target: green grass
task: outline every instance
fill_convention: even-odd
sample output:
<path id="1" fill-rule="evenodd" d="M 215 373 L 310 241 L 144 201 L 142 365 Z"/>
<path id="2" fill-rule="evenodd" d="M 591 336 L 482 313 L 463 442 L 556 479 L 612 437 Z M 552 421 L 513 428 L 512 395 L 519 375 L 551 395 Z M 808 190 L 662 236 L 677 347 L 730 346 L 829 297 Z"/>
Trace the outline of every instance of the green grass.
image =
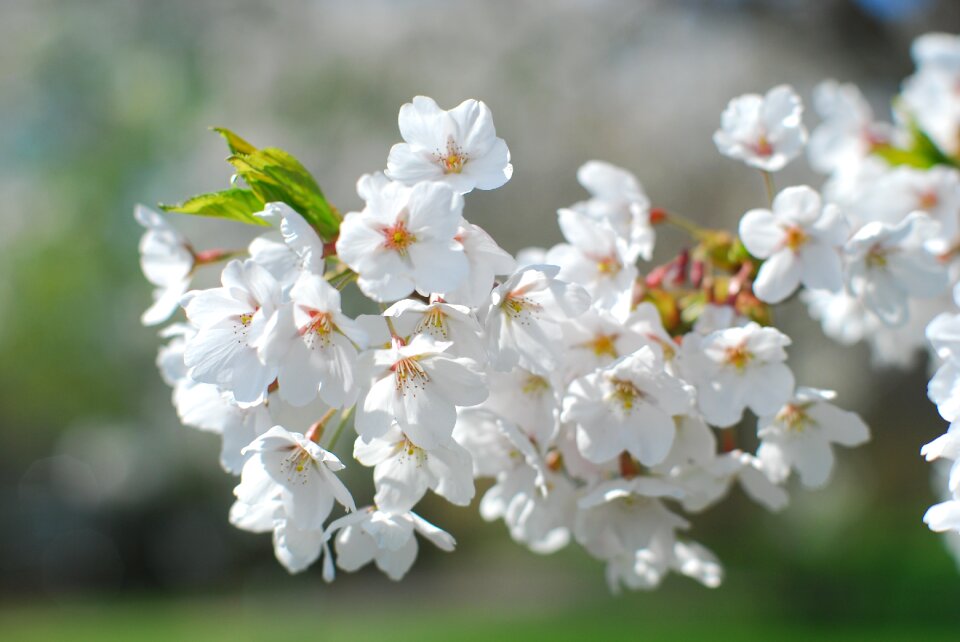
<path id="1" fill-rule="evenodd" d="M 909 640 L 957 640 L 956 628 L 944 624 L 862 622 L 837 624 L 796 622 L 793 618 L 757 617 L 740 596 L 728 596 L 709 591 L 688 602 L 663 607 L 663 600 L 645 594 L 568 604 L 548 605 L 526 614 L 522 608 L 448 607 L 426 598 L 419 603 L 405 599 L 406 606 L 382 606 L 380 598 L 355 596 L 352 605 L 338 599 L 325 603 L 321 594 L 314 599 L 278 599 L 275 595 L 258 602 L 247 598 L 206 598 L 167 600 L 119 600 L 61 605 L 30 605 L 0 610 L 0 639 L 8 642 L 62 640 L 103 641 L 136 641 L 200 640 L 209 641 L 342 639 L 354 642 L 373 640 L 388 642 L 447 640 L 549 640 L 553 642 L 626 639 L 723 642 L 727 640 L 869 640 L 873 642 Z"/>

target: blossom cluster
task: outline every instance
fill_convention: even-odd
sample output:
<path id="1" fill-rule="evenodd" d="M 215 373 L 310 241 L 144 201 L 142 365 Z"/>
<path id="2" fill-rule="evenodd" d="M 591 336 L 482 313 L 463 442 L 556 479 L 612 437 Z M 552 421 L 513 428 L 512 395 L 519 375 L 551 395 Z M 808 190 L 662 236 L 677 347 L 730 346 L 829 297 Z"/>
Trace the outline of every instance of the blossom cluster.
<path id="1" fill-rule="evenodd" d="M 200 196 L 170 210 L 238 219 L 265 228 L 245 251 L 197 250 L 161 215 L 140 206 L 135 217 L 147 229 L 141 244 L 143 273 L 158 289 L 143 323 L 162 324 L 181 306 L 186 318 L 165 328 L 158 363 L 182 423 L 222 436 L 221 466 L 239 477 L 229 521 L 243 530 L 272 534 L 276 558 L 293 573 L 320 561 L 325 579 L 372 562 L 392 579 L 400 579 L 416 560 L 419 535 L 443 550 L 453 550 L 454 538 L 413 511 L 428 491 L 460 507 L 474 502 L 478 478 L 492 481 L 478 503 L 482 518 L 503 521 L 511 538 L 539 554 L 552 553 L 574 542 L 605 564 L 610 588 L 652 588 L 671 570 L 717 587 L 723 570 L 709 549 L 685 536 L 693 516 L 719 503 L 735 485 L 767 509 L 779 510 L 788 503 L 786 484 L 793 472 L 807 488 L 826 485 L 834 465 L 833 445 L 856 446 L 868 440 L 868 428 L 857 415 L 834 406 L 832 392 L 798 385 L 786 359 L 791 339 L 771 324 L 770 305 L 788 298 L 802 283 L 810 295 L 855 297 L 882 319 L 903 319 L 916 282 L 928 286 L 941 265 L 927 252 L 932 215 L 915 213 L 896 221 L 864 219 L 807 186 L 788 187 L 742 219 L 739 235 L 701 228 L 674 213 L 652 206 L 639 180 L 627 170 L 598 160 L 585 163 L 576 174 L 587 198 L 556 212 L 565 243 L 508 254 L 481 227 L 464 219 L 465 194 L 503 186 L 514 173 L 507 144 L 496 135 L 489 107 L 471 99 L 448 111 L 420 96 L 399 110 L 400 142 L 389 151 L 385 171 L 364 175 L 356 185 L 363 206 L 342 216 L 313 191 L 308 199 L 299 189 L 313 180 L 278 181 L 303 169 L 280 150 L 260 150 L 224 129 L 239 175 L 251 188 Z M 807 142 L 800 100 L 789 86 L 732 100 L 714 140 L 721 152 L 771 175 L 802 151 Z M 352 435 L 352 460 L 373 471 L 374 495 L 360 508 L 342 477 L 346 434 Z M 691 237 L 691 246 L 663 263 L 653 263 L 657 233 L 674 227 Z M 218 288 L 189 289 L 197 268 L 225 261 Z M 315 409 L 319 419 L 308 427 L 279 422 L 284 406 Z M 347 314 L 340 293 L 354 285 L 370 306 L 368 314 Z M 818 130 L 810 142 L 822 159 L 839 147 Z"/>
<path id="2" fill-rule="evenodd" d="M 810 187 L 789 187 L 776 195 L 770 208 L 746 212 L 739 225 L 740 236 L 749 253 L 764 260 L 753 286 L 757 298 L 770 303 L 781 301 L 802 287 L 800 296 L 828 336 L 845 345 L 867 340 L 878 365 L 909 366 L 926 347 L 938 367 L 927 390 L 945 420 L 955 422 L 960 416 L 960 319 L 956 310 L 960 297 L 960 88 L 960 36 L 935 33 L 919 37 L 911 48 L 917 71 L 905 80 L 893 106 L 893 122 L 879 122 L 858 87 L 827 80 L 815 89 L 813 103 L 822 121 L 811 133 L 806 151 L 811 168 L 828 176 L 819 194 Z M 799 99 L 780 87 L 762 97 L 743 97 L 732 102 L 716 141 L 722 152 L 763 170 L 775 170 L 799 154 L 803 127 L 785 128 L 783 115 L 792 109 L 799 116 Z M 930 509 L 923 519 L 933 530 L 960 533 L 960 470 L 955 463 L 945 481 L 944 501 Z M 922 448 L 926 459 L 960 460 L 960 434 L 952 423 L 947 433 Z"/>

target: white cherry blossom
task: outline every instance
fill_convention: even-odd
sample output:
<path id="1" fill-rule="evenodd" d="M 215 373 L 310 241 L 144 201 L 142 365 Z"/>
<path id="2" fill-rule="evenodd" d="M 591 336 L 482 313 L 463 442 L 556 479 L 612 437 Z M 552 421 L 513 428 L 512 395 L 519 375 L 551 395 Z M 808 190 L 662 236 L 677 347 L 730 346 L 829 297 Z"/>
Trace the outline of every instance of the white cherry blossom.
<path id="1" fill-rule="evenodd" d="M 932 297 L 946 290 L 947 277 L 944 267 L 925 247 L 925 243 L 937 233 L 937 224 L 923 213 L 915 212 L 894 226 L 874 221 L 865 225 L 846 243 L 847 269 L 847 284 L 852 294 L 861 297 L 867 307 L 889 325 L 900 325 L 908 320 L 908 297 Z"/>
<path id="2" fill-rule="evenodd" d="M 489 378 L 490 395 L 483 405 L 487 409 L 492 410 L 515 425 L 520 431 L 541 444 L 548 444 L 553 440 L 559 426 L 560 400 L 561 391 L 557 383 L 552 378 L 534 373 L 518 366 L 508 373 L 497 373 Z"/>
<path id="3" fill-rule="evenodd" d="M 395 182 L 384 182 L 365 176 L 358 182 L 358 192 L 365 196 L 366 206 L 361 212 L 349 212 L 342 222 L 336 247 L 339 258 L 359 275 L 357 284 L 366 295 L 378 301 L 393 301 L 404 297 L 416 290 L 424 293 L 452 291 L 460 287 L 468 276 L 469 264 L 462 245 L 455 240 L 462 214 L 463 198 L 444 183 L 419 183 L 409 188 Z"/>
<path id="4" fill-rule="evenodd" d="M 194 336 L 197 330 L 186 324 L 174 324 L 163 331 L 160 335 L 171 339 L 158 353 L 157 363 L 165 382 L 173 388 L 172 401 L 182 425 L 221 435 L 221 447 L 220 462 L 225 471 L 239 475 L 243 465 L 248 457 L 240 453 L 242 449 L 275 424 L 266 405 L 243 407 L 237 405 L 230 394 L 222 392 L 215 385 L 197 382 L 189 377 L 183 357 L 187 338 Z"/>
<path id="5" fill-rule="evenodd" d="M 401 337 L 411 338 L 417 335 L 429 336 L 439 342 L 449 342 L 453 345 L 447 351 L 452 355 L 468 357 L 480 362 L 486 360 L 486 345 L 481 335 L 482 329 L 473 311 L 468 307 L 449 303 L 439 300 L 427 303 L 411 299 L 401 299 L 383 312 L 383 316 L 391 318 L 395 329 Z"/>
<path id="6" fill-rule="evenodd" d="M 545 263 L 560 266 L 559 278 L 582 285 L 591 296 L 594 305 L 601 309 L 629 309 L 632 296 L 632 286 L 638 274 L 637 267 L 632 263 L 635 259 L 626 241 L 619 237 L 611 225 L 603 221 L 593 220 L 584 214 L 571 209 L 560 209 L 558 213 L 559 226 L 568 243 L 555 245 L 547 254 Z"/>
<path id="7" fill-rule="evenodd" d="M 256 506 L 265 502 L 275 506 L 277 498 L 284 518 L 293 522 L 302 530 L 314 530 L 322 528 L 336 501 L 348 510 L 355 510 L 354 502 L 348 490 L 334 473 L 345 468 L 339 459 L 300 433 L 290 432 L 281 426 L 274 426 L 247 446 L 244 454 L 253 453 L 243 467 L 240 484 L 233 491 L 240 502 L 249 506 Z"/>
<path id="8" fill-rule="evenodd" d="M 134 211 L 135 220 L 146 230 L 140 240 L 139 248 L 141 268 L 146 279 L 156 287 L 153 293 L 154 304 L 142 314 L 141 320 L 144 325 L 156 325 L 168 320 L 178 307 L 182 296 L 188 289 L 195 262 L 193 251 L 188 241 L 161 215 L 142 205 L 137 205 Z"/>
<path id="9" fill-rule="evenodd" d="M 641 184 L 631 172 L 606 162 L 594 160 L 586 163 L 579 168 L 577 174 L 578 181 L 591 195 L 590 199 L 573 205 L 571 209 L 584 214 L 594 220 L 609 224 L 628 246 L 627 257 L 632 264 L 638 256 L 648 261 L 652 258 L 656 237 L 655 232 L 650 222 L 650 202 Z"/>
<path id="10" fill-rule="evenodd" d="M 788 187 L 775 196 L 771 210 L 763 209 L 749 210 L 742 218 L 739 226 L 740 238 L 749 252 L 764 261 L 753 285 L 754 292 L 762 301 L 777 303 L 791 295 L 801 283 L 808 288 L 836 291 L 842 287 L 842 267 L 840 249 L 848 237 L 848 228 L 838 208 L 829 204 L 824 207 L 818 193 L 807 186 Z"/>
<path id="11" fill-rule="evenodd" d="M 682 504 L 685 510 L 692 512 L 700 512 L 713 505 L 727 495 L 732 485 L 736 481 L 747 496 L 770 511 L 779 511 L 788 504 L 789 496 L 782 486 L 776 481 L 760 459 L 752 454 L 737 449 L 720 454 L 716 454 L 707 460 L 698 462 L 694 465 L 679 466 L 670 471 L 669 480 L 683 489 Z"/>
<path id="12" fill-rule="evenodd" d="M 258 355 L 258 344 L 265 340 L 269 320 L 281 303 L 281 286 L 267 270 L 251 260 L 244 261 L 234 260 L 227 264 L 221 275 L 222 287 L 186 293 L 181 302 L 188 318 L 198 329 L 197 333 L 187 341 L 184 357 L 191 378 L 199 382 L 215 384 L 223 390 L 231 392 L 239 404 L 254 404 L 261 402 L 265 397 L 268 385 L 276 378 L 277 368 L 263 363 Z"/>
<path id="13" fill-rule="evenodd" d="M 647 477 L 637 477 L 629 480 L 622 479 L 603 482 L 590 489 L 578 501 L 578 511 L 575 519 L 574 534 L 577 541 L 593 555 L 601 559 L 607 560 L 626 554 L 633 554 L 649 546 L 654 538 L 665 533 L 671 538 L 677 529 L 686 529 L 690 523 L 666 508 L 660 498 L 680 498 L 684 492 L 679 487 L 659 479 Z"/>
<path id="14" fill-rule="evenodd" d="M 366 439 L 358 436 L 354 448 L 354 456 L 363 466 L 374 467 L 374 481 L 376 488 L 375 503 L 382 510 L 393 512 L 409 511 L 429 489 L 456 505 L 467 506 L 475 494 L 472 472 L 471 454 L 451 438 L 428 449 L 417 446 L 394 424 L 383 437 Z"/>
<path id="15" fill-rule="evenodd" d="M 876 146 L 887 142 L 892 136 L 889 125 L 875 122 L 871 107 L 857 87 L 852 84 L 829 80 L 821 83 L 814 89 L 813 100 L 814 109 L 823 120 L 811 134 L 807 150 L 810 163 L 815 170 L 824 173 L 843 171 L 861 162 Z"/>
<path id="16" fill-rule="evenodd" d="M 954 34 L 932 33 L 917 38 L 912 47 L 912 54 L 918 68 L 916 73 L 904 82 L 902 96 L 904 104 L 923 131 L 932 138 L 939 148 L 948 154 L 955 155 L 960 152 L 960 99 L 955 88 L 960 78 L 960 37 Z"/>
<path id="17" fill-rule="evenodd" d="M 400 132 L 404 142 L 393 145 L 388 157 L 386 175 L 392 179 L 412 186 L 422 181 L 443 181 L 460 193 L 466 193 L 476 189 L 486 190 L 498 188 L 509 180 L 513 172 L 508 147 L 502 138 L 497 138 L 490 109 L 481 101 L 467 100 L 451 110 L 442 110 L 432 98 L 419 96 L 402 106 L 399 115 Z"/>
<path id="18" fill-rule="evenodd" d="M 304 406 L 318 396 L 328 405 L 337 408 L 352 404 L 358 392 L 356 377 L 357 347 L 366 345 L 366 335 L 357 323 L 342 313 L 339 292 L 328 284 L 322 277 L 305 271 L 290 290 L 291 304 L 280 307 L 270 320 L 265 331 L 266 337 L 259 347 L 259 354 L 264 362 L 276 365 L 280 397 L 295 406 Z"/>
<path id="19" fill-rule="evenodd" d="M 721 154 L 742 161 L 748 165 L 769 172 L 778 171 L 801 152 L 807 138 L 807 134 L 802 122 L 802 101 L 792 88 L 786 85 L 780 85 L 770 90 L 763 96 L 756 94 L 746 94 L 731 100 L 722 115 L 721 128 L 715 132 L 713 139 Z"/>
<path id="20" fill-rule="evenodd" d="M 398 341 L 389 349 L 369 351 L 361 358 L 361 376 L 365 386 L 357 406 L 356 425 L 357 431 L 365 440 L 386 436 L 395 422 L 402 432 L 416 445 L 427 450 L 446 442 L 451 435 L 456 419 L 456 407 L 476 405 L 482 402 L 488 395 L 483 374 L 474 360 L 446 355 L 450 342 L 436 342 L 428 336 L 418 335 L 405 345 Z"/>
<path id="21" fill-rule="evenodd" d="M 267 269 L 286 287 L 292 286 L 304 271 L 318 276 L 323 274 L 325 269 L 324 245 L 317 233 L 301 215 L 283 202 L 273 202 L 265 204 L 265 209 L 257 215 L 271 223 L 278 230 L 261 236 L 251 242 L 249 249 L 251 257 L 259 264 Z"/>
<path id="22" fill-rule="evenodd" d="M 740 420 L 744 409 L 748 407 L 759 416 L 776 412 L 792 395 L 794 387 L 794 375 L 784 363 L 786 356 L 785 347 L 791 343 L 789 337 L 772 327 L 762 327 L 752 321 L 744 326 L 715 331 L 700 339 L 693 335 L 688 336 L 683 345 L 684 361 L 684 373 L 697 388 L 699 408 L 708 423 L 721 427 L 731 426 Z"/>
<path id="23" fill-rule="evenodd" d="M 414 534 L 418 533 L 443 551 L 451 552 L 455 546 L 454 538 L 413 512 L 389 513 L 369 506 L 332 523 L 327 531 L 328 535 L 339 530 L 334 541 L 338 567 L 349 572 L 357 570 L 371 561 L 392 580 L 400 580 L 409 571 L 418 554 L 418 544 Z"/>
<path id="24" fill-rule="evenodd" d="M 577 445 L 587 459 L 596 463 L 607 462 L 626 450 L 644 465 L 651 466 L 662 462 L 670 451 L 676 431 L 673 417 L 689 412 L 693 406 L 692 390 L 681 381 L 666 373 L 662 362 L 651 348 L 645 346 L 636 352 L 620 359 L 609 366 L 577 380 L 572 383 L 564 400 L 562 421 L 577 424 Z"/>
<path id="25" fill-rule="evenodd" d="M 517 268 L 516 261 L 511 255 L 497 245 L 490 235 L 479 226 L 470 223 L 463 219 L 454 240 L 461 244 L 469 265 L 469 273 L 462 285 L 455 290 L 441 293 L 445 301 L 473 307 L 482 307 L 488 302 L 497 276 L 512 274 Z"/>
<path id="26" fill-rule="evenodd" d="M 491 304 L 486 313 L 485 331 L 487 336 L 491 365 L 498 370 L 507 371 L 519 365 L 544 375 L 558 363 L 557 349 L 562 338 L 561 321 L 581 315 L 589 306 L 590 299 L 583 287 L 557 279 L 559 267 L 547 265 L 535 265 L 520 269 L 494 290 Z"/>
<path id="27" fill-rule="evenodd" d="M 861 445 L 869 439 L 869 429 L 857 414 L 840 409 L 830 403 L 836 396 L 835 392 L 808 388 L 798 388 L 795 397 L 774 415 L 760 416 L 758 422 L 758 435 L 762 441 L 757 454 L 764 468 L 775 481 L 782 481 L 788 476 L 791 468 L 797 470 L 804 485 L 810 487 L 820 487 L 826 484 L 834 464 L 832 443 L 850 447 Z"/>
<path id="28" fill-rule="evenodd" d="M 540 479 L 543 473 L 524 463 L 504 471 L 497 478 L 497 483 L 484 494 L 479 507 L 481 516 L 488 521 L 503 519 L 513 540 L 528 546 L 532 551 L 542 554 L 552 553 L 566 546 L 570 540 L 570 532 L 576 511 L 576 489 L 569 479 L 560 474 L 548 473 L 545 479 Z"/>

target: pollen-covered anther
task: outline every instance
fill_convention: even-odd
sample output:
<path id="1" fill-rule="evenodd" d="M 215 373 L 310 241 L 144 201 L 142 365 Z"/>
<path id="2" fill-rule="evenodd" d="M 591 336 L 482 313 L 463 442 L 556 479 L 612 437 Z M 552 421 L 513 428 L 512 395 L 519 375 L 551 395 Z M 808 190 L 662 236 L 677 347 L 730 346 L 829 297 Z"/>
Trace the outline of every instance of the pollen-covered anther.
<path id="1" fill-rule="evenodd" d="M 528 322 L 531 317 L 535 317 L 538 313 L 542 311 L 542 306 L 538 304 L 526 297 L 520 292 L 511 292 L 505 298 L 501 306 L 510 319 L 522 322 Z"/>
<path id="2" fill-rule="evenodd" d="M 396 390 L 404 393 L 411 388 L 415 390 L 418 388 L 423 389 L 426 383 L 430 381 L 430 377 L 424 369 L 415 358 L 408 357 L 399 360 L 391 366 L 391 370 L 394 374 L 395 380 Z"/>
<path id="3" fill-rule="evenodd" d="M 629 413 L 635 405 L 644 395 L 632 382 L 626 380 L 616 379 L 611 380 L 612 388 L 609 398 L 617 402 L 625 412 Z"/>
<path id="4" fill-rule="evenodd" d="M 384 247 L 398 253 L 402 256 L 406 256 L 409 247 L 418 240 L 416 237 L 406 226 L 406 222 L 401 218 L 392 226 L 385 227 L 382 231 L 384 238 Z"/>
<path id="5" fill-rule="evenodd" d="M 445 174 L 460 174 L 468 158 L 461 148 L 452 137 L 448 137 L 445 153 L 435 153 L 435 159 L 440 165 Z"/>
<path id="6" fill-rule="evenodd" d="M 307 484 L 307 476 L 306 472 L 312 461 L 312 457 L 304 448 L 298 447 L 293 447 L 290 453 L 283 461 L 281 465 L 282 470 L 287 473 L 287 477 L 290 482 L 298 481 L 302 484 Z"/>
<path id="7" fill-rule="evenodd" d="M 447 339 L 449 330 L 446 321 L 446 315 L 440 307 L 432 307 L 422 316 L 415 329 L 416 334 L 425 333 L 438 338 Z"/>
<path id="8" fill-rule="evenodd" d="M 428 456 L 427 452 L 413 443 L 410 439 L 405 437 L 397 446 L 400 458 L 407 458 L 412 459 L 417 467 L 425 466 Z"/>

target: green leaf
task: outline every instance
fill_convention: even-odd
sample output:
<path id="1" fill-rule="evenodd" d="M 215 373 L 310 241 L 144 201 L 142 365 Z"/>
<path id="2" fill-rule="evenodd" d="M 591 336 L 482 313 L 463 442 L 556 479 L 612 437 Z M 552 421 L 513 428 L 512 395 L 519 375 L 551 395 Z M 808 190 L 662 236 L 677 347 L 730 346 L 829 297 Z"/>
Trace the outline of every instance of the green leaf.
<path id="1" fill-rule="evenodd" d="M 873 152 L 891 165 L 898 166 L 906 166 L 925 169 L 938 165 L 958 166 L 958 160 L 947 156 L 920 127 L 912 117 L 905 115 L 908 120 L 908 128 L 912 138 L 911 143 L 908 149 L 898 148 L 888 144 L 878 145 Z"/>
<path id="2" fill-rule="evenodd" d="M 267 221 L 253 214 L 264 210 L 264 203 L 250 190 L 238 188 L 233 188 L 223 191 L 198 195 L 176 205 L 158 205 L 164 211 L 221 218 L 262 226 L 270 225 Z"/>
<path id="3" fill-rule="evenodd" d="M 925 169 L 934 166 L 937 162 L 925 154 L 916 150 L 901 149 L 887 145 L 882 145 L 874 148 L 874 153 L 891 165 L 896 166 L 907 166 L 921 169 Z"/>
<path id="4" fill-rule="evenodd" d="M 230 150 L 234 154 L 251 154 L 256 152 L 257 148 L 230 130 L 218 127 L 212 127 L 211 129 L 225 139 Z"/>
<path id="5" fill-rule="evenodd" d="M 259 199 L 265 203 L 282 201 L 302 215 L 318 232 L 326 240 L 334 239 L 339 229 L 340 217 L 336 210 L 330 205 L 316 181 L 297 159 L 283 150 L 272 148 L 265 148 L 249 153 L 237 153 L 227 159 Z"/>

